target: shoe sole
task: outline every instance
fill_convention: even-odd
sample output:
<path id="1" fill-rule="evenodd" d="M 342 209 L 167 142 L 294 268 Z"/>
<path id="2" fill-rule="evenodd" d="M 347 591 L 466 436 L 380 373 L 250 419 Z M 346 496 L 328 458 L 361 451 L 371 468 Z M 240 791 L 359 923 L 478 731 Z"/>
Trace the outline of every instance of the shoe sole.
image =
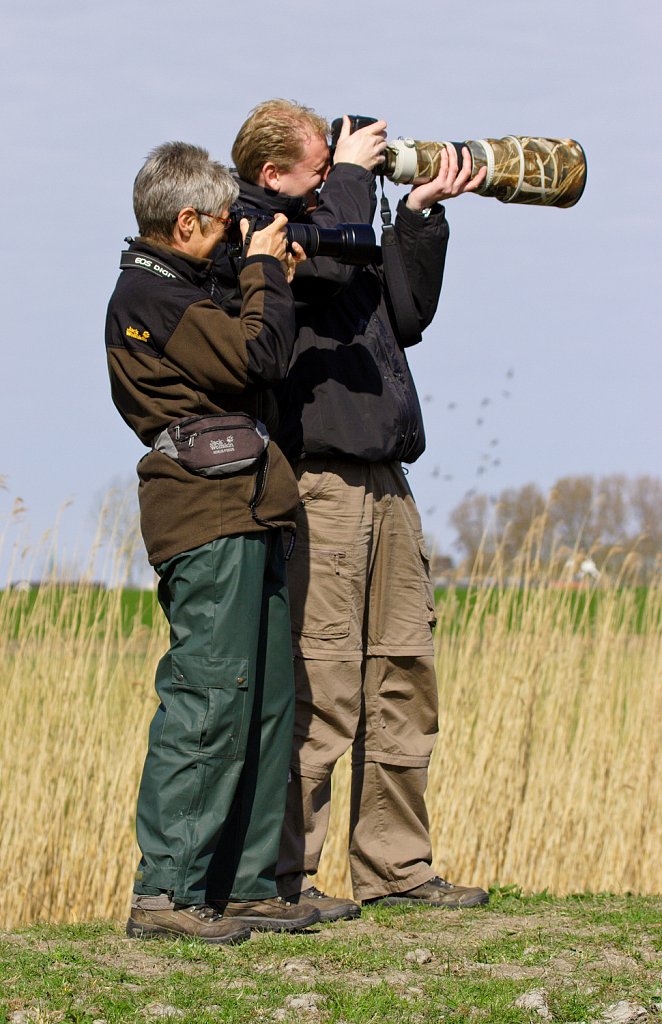
<path id="1" fill-rule="evenodd" d="M 258 931 L 289 932 L 300 931 L 320 922 L 320 913 L 316 908 L 305 917 L 294 920 L 274 918 L 268 918 L 259 916 L 239 915 L 227 919 L 229 920 L 239 920 L 252 930 Z"/>
<path id="2" fill-rule="evenodd" d="M 359 918 L 362 909 L 358 906 L 354 908 L 341 908 L 325 911 L 320 908 L 318 910 L 321 922 L 334 922 L 340 920 L 353 920 Z"/>
<path id="3" fill-rule="evenodd" d="M 160 938 L 166 938 L 175 939 L 179 938 L 190 939 L 196 939 L 206 944 L 217 945 L 230 945 L 239 944 L 250 939 L 250 927 L 246 927 L 226 936 L 208 937 L 156 927 L 146 927 L 129 918 L 126 928 L 126 933 L 129 938 L 141 939 Z"/>
<path id="4" fill-rule="evenodd" d="M 418 906 L 429 907 L 437 909 L 465 909 L 487 904 L 489 900 L 489 895 L 485 892 L 461 901 L 451 902 L 447 902 L 435 901 L 405 897 L 400 897 L 396 895 L 381 898 L 362 904 L 369 907 L 378 906 L 401 906 L 414 907 Z"/>

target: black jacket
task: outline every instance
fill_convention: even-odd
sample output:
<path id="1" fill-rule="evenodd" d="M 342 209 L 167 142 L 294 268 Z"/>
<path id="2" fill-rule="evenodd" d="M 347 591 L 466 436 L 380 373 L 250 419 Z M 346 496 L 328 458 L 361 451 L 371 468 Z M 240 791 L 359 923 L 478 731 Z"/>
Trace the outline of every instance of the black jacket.
<path id="1" fill-rule="evenodd" d="M 426 448 L 421 410 L 404 349 L 397 333 L 380 258 L 365 268 L 349 267 L 327 258 L 315 258 L 298 267 L 293 287 L 297 305 L 297 337 L 286 380 L 277 390 L 280 421 L 277 437 L 281 447 L 292 462 L 308 455 L 346 457 L 363 461 L 415 461 Z M 436 310 L 442 282 L 449 231 L 442 206 L 435 206 L 427 218 L 399 203 L 395 227 L 408 275 L 421 330 L 431 322 Z M 376 205 L 374 175 L 354 165 L 340 164 L 334 167 L 320 193 L 320 204 L 311 219 L 321 227 L 353 222 L 372 223 Z M 242 203 L 274 212 L 279 209 L 293 216 L 280 195 L 240 181 Z M 218 264 L 219 271 L 226 282 L 228 269 Z"/>

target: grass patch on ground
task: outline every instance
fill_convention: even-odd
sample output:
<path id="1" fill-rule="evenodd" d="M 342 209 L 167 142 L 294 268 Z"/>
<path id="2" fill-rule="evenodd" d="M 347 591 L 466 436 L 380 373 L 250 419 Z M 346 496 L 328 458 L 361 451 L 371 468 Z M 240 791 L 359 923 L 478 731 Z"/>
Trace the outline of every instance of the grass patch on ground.
<path id="1" fill-rule="evenodd" d="M 86 1024 L 169 1019 L 186 1024 L 317 1021 L 333 1024 L 424 1024 L 480 1022 L 589 1021 L 602 1019 L 609 1006 L 624 999 L 646 1011 L 645 1021 L 661 1020 L 662 994 L 660 987 L 662 898 L 595 895 L 555 899 L 544 893 L 525 897 L 513 888 L 493 891 L 490 906 L 464 911 L 388 908 L 366 910 L 359 921 L 316 927 L 301 935 L 254 934 L 249 942 L 237 947 L 209 947 L 198 942 L 127 939 L 122 924 L 101 922 L 58 926 L 40 925 L 0 935 L 0 1023 L 58 1021 Z M 519 998 L 533 990 L 548 1016 L 517 1004 Z"/>

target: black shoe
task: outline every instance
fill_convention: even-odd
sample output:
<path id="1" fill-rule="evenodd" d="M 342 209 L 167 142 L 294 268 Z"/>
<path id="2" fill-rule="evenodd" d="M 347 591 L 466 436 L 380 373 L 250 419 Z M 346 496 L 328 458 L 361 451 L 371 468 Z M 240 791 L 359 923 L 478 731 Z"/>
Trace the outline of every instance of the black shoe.
<path id="1" fill-rule="evenodd" d="M 222 900 L 209 900 L 210 904 L 225 919 L 244 923 L 252 929 L 260 931 L 299 931 L 319 922 L 321 917 L 317 909 L 309 905 L 297 905 L 280 897 L 256 901 Z"/>
<path id="2" fill-rule="evenodd" d="M 313 885 L 299 893 L 288 895 L 286 900 L 299 906 L 303 906 L 317 909 L 320 921 L 325 922 L 335 921 L 343 919 L 354 919 L 360 916 L 361 908 L 357 903 L 347 898 L 336 898 L 327 895 Z"/>
<path id="3" fill-rule="evenodd" d="M 363 901 L 363 906 L 426 906 L 453 909 L 474 907 L 488 903 L 489 896 L 486 891 L 478 887 L 467 887 L 454 885 L 442 878 L 435 876 L 426 883 L 405 892 L 389 894 Z"/>
<path id="4" fill-rule="evenodd" d="M 209 944 L 236 944 L 250 939 L 250 928 L 240 920 L 226 919 L 209 905 L 193 905 L 191 906 L 176 906 L 170 909 L 148 910 L 132 907 L 126 930 L 127 935 L 132 938 L 166 937 L 171 939 L 179 937 L 194 938 Z"/>

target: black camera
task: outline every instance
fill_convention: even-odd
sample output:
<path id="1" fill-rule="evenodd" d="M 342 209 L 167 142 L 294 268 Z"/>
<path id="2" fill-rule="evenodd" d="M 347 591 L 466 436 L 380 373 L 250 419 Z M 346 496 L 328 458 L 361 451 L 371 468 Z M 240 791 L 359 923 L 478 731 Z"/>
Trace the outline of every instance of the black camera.
<path id="1" fill-rule="evenodd" d="M 286 230 L 289 249 L 294 241 L 301 245 L 307 257 L 326 256 L 345 264 L 360 266 L 368 265 L 376 258 L 377 252 L 376 238 L 372 226 L 365 224 L 339 224 L 332 228 L 320 228 L 313 224 L 294 223 L 288 222 Z M 243 242 L 238 222 L 243 218 L 248 219 L 253 225 L 253 230 L 261 230 L 273 221 L 273 217 L 263 211 L 235 204 L 230 211 L 231 220 L 226 237 L 229 255 L 234 258 L 239 258 L 242 254 Z"/>
<path id="2" fill-rule="evenodd" d="M 350 134 L 367 126 L 376 123 L 377 119 L 371 116 L 357 115 L 349 114 L 348 116 L 350 123 Z M 333 120 L 331 124 L 331 141 L 329 147 L 332 162 L 336 147 L 343 125 L 343 117 L 338 117 Z"/>

